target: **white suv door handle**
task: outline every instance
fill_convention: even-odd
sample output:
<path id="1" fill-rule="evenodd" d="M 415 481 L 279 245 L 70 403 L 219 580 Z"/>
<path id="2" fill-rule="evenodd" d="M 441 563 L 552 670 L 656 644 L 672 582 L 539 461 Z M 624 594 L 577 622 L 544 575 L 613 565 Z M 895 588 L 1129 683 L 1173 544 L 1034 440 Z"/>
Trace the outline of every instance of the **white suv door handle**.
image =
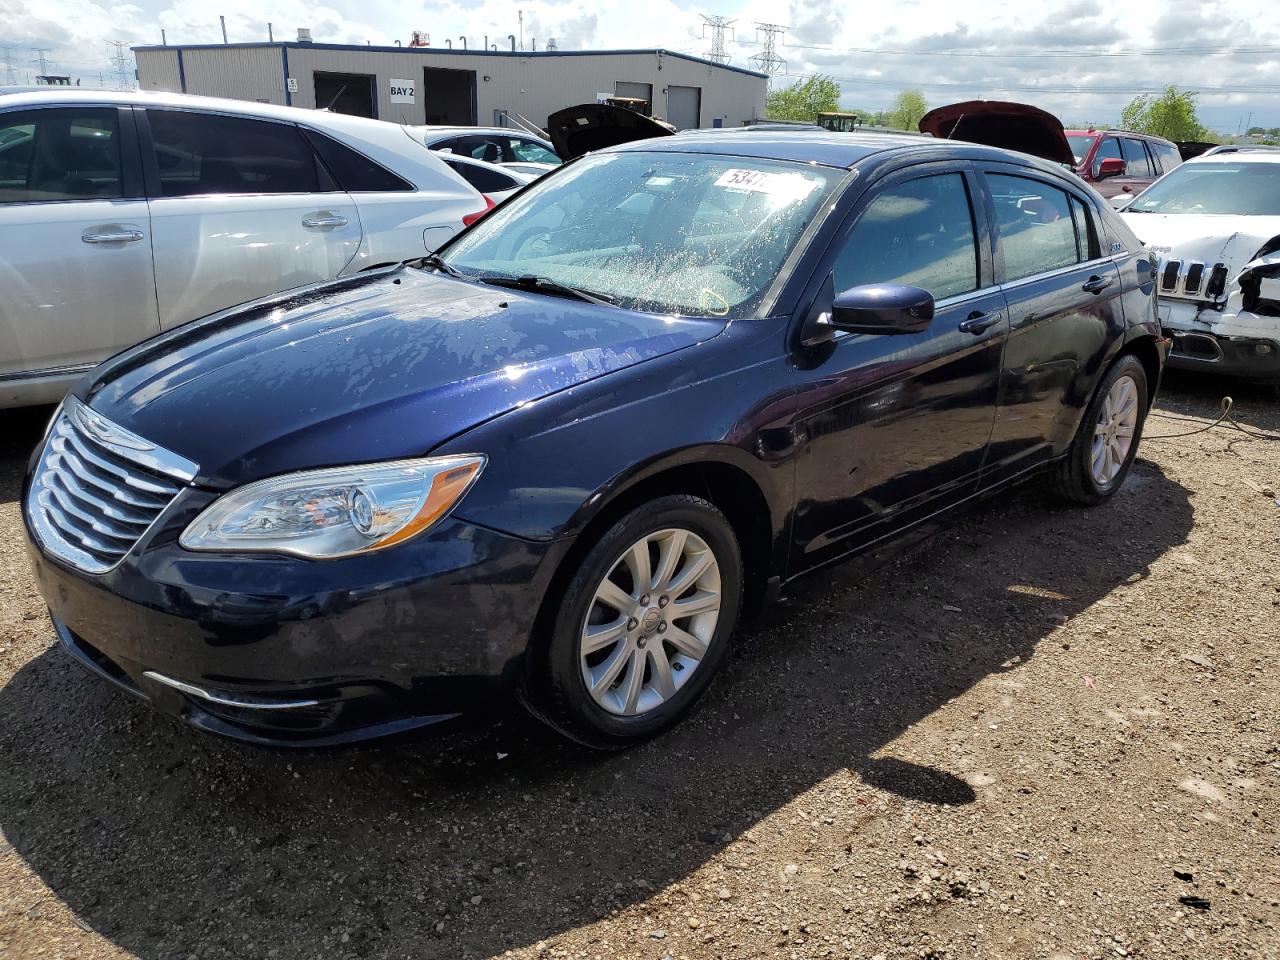
<path id="1" fill-rule="evenodd" d="M 345 217 L 337 215 L 329 214 L 304 218 L 301 222 L 304 227 L 311 228 L 340 227 L 347 225 L 348 219 Z"/>
<path id="2" fill-rule="evenodd" d="M 142 240 L 144 235 L 139 229 L 126 229 L 97 233 L 82 233 L 82 241 L 89 244 L 126 242 L 134 242 Z"/>

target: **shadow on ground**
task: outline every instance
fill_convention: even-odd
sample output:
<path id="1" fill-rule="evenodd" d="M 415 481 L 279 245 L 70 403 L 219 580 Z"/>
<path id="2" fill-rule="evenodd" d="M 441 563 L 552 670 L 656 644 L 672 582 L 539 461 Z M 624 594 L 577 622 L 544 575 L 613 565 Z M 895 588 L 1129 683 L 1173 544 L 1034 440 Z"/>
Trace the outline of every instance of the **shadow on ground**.
<path id="1" fill-rule="evenodd" d="M 851 769 L 872 789 L 937 803 L 963 804 L 975 796 L 957 771 L 917 765 L 893 755 L 892 742 L 910 726 L 982 680 L 1029 659 L 1060 617 L 1076 614 L 1127 581 L 1145 576 L 1150 564 L 1189 535 L 1193 515 L 1186 490 L 1141 460 L 1127 486 L 1111 503 L 1093 510 L 1061 508 L 1033 487 L 989 502 L 869 572 L 867 564 L 847 565 L 812 578 L 745 628 L 724 674 L 685 725 L 657 741 L 620 755 L 595 756 L 558 741 L 522 715 L 436 739 L 337 753 L 286 754 L 249 749 L 202 736 L 107 689 L 52 648 L 25 665 L 0 691 L 0 827 L 16 851 L 88 926 L 145 960 L 179 957 L 487 957 L 595 920 L 684 878 L 754 823 L 836 772 Z"/>

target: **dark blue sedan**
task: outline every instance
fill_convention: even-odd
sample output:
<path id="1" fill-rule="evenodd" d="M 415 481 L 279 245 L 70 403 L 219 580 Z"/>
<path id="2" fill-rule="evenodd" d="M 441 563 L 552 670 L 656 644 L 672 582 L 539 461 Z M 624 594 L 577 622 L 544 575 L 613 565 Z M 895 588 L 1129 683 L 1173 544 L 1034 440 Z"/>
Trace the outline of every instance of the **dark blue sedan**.
<path id="1" fill-rule="evenodd" d="M 32 462 L 24 497 L 31 560 L 63 647 L 94 673 L 203 729 L 259 743 L 324 745 L 423 727 L 515 694 L 541 719 L 591 747 L 621 747 L 671 726 L 701 695 L 725 660 L 744 599 L 778 594 L 796 577 L 875 545 L 947 510 L 1042 472 L 1069 499 L 1093 505 L 1115 493 L 1129 472 L 1167 350 L 1154 310 L 1154 263 L 1124 223 L 1081 181 L 1054 164 L 991 148 L 923 138 L 758 131 L 652 140 L 590 154 L 529 187 L 451 243 L 439 256 L 237 308 L 155 338 L 105 363 L 63 402 Z"/>

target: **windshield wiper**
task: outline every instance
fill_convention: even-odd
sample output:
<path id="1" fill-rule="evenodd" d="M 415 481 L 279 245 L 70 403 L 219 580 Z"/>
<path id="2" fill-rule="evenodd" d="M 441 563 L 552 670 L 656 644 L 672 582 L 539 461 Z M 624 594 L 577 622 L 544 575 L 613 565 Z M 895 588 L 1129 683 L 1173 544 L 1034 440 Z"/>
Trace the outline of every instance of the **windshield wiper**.
<path id="1" fill-rule="evenodd" d="M 419 258 L 416 262 L 427 267 L 433 268 L 450 276 L 457 278 L 463 278 L 467 276 L 446 262 L 437 253 L 433 253 L 426 256 Z"/>
<path id="2" fill-rule="evenodd" d="M 497 275 L 489 276 L 482 276 L 471 278 L 479 282 L 492 285 L 526 290 L 571 297 L 602 306 L 617 306 L 616 299 L 611 296 L 560 283 L 545 277 L 526 275 L 515 277 Z"/>

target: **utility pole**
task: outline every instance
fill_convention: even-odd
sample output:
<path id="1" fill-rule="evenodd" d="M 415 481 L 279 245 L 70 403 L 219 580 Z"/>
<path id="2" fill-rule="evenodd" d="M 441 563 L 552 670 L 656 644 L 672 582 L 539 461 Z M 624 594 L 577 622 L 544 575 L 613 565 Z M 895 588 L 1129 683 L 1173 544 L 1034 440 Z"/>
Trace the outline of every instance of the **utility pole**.
<path id="1" fill-rule="evenodd" d="M 38 65 L 39 69 L 39 75 L 46 76 L 49 74 L 50 61 L 48 61 L 46 55 L 49 51 L 48 48 L 33 48 L 33 52 L 38 56 L 32 62 Z"/>
<path id="2" fill-rule="evenodd" d="M 108 41 L 108 45 L 115 48 L 115 54 L 108 59 L 116 67 L 117 87 L 121 90 L 132 90 L 133 86 L 128 69 L 129 59 L 124 52 L 126 41 Z"/>
<path id="3" fill-rule="evenodd" d="M 519 33 L 519 50 L 524 51 L 523 33 L 523 10 L 519 11 L 518 10 Z"/>
<path id="4" fill-rule="evenodd" d="M 731 58 L 725 51 L 724 37 L 726 29 L 731 29 L 736 20 L 724 16 L 700 14 L 704 22 L 703 31 L 703 37 L 706 37 L 707 29 L 711 28 L 711 48 L 707 55 L 707 59 L 720 64 L 727 64 Z"/>
<path id="5" fill-rule="evenodd" d="M 761 43 L 763 47 L 760 53 L 752 55 L 749 60 L 770 77 L 770 86 L 772 78 L 786 70 L 787 61 L 777 53 L 777 40 L 788 28 L 782 25 L 757 22 L 757 41 Z"/>

